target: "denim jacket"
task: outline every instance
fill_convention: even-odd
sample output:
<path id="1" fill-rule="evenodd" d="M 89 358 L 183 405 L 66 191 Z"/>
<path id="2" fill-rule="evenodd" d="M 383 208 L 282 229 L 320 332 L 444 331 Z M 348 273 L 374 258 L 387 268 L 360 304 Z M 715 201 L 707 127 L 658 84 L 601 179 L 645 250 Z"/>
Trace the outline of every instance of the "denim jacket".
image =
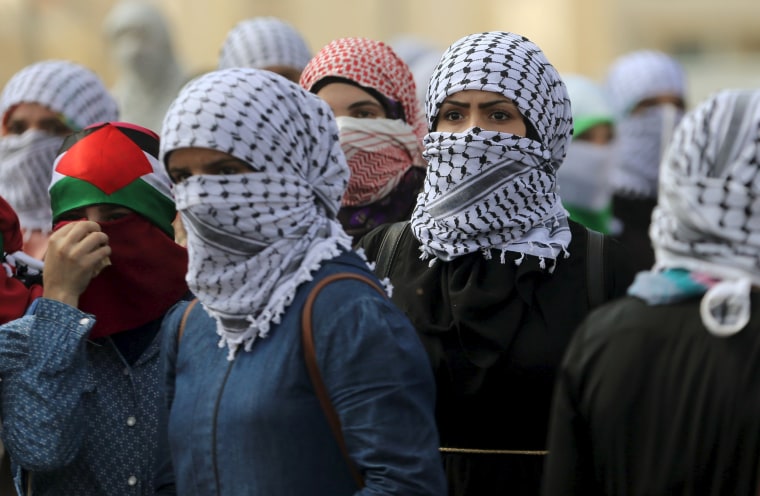
<path id="1" fill-rule="evenodd" d="M 193 496 L 309 495 L 314 496 L 367 495 L 445 495 L 446 489 L 434 417 L 435 387 L 430 364 L 416 332 L 404 315 L 386 298 L 362 281 L 344 280 L 331 283 L 322 290 L 314 305 L 313 326 L 317 360 L 332 403 L 340 418 L 349 455 L 364 477 L 366 486 L 359 490 L 339 449 L 310 381 L 303 355 L 300 314 L 306 298 L 316 282 L 332 273 L 349 271 L 374 277 L 353 251 L 325 263 L 310 282 L 302 284 L 279 324 L 274 325 L 267 337 L 257 339 L 250 352 L 239 350 L 233 361 L 228 360 L 226 348 L 219 348 L 215 322 L 199 304 L 192 310 L 178 347 L 176 333 L 185 305 L 181 305 L 164 321 L 173 332 L 164 331 L 163 355 L 166 359 L 168 401 L 170 408 L 168 435 L 178 495 Z M 171 483 L 172 476 L 164 474 L 164 482 Z"/>

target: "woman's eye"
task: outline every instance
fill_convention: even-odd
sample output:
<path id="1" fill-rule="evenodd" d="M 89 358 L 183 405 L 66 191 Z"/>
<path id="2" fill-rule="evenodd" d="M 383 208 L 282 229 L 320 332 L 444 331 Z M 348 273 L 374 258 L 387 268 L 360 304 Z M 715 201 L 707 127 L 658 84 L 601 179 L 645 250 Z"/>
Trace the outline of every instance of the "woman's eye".
<path id="1" fill-rule="evenodd" d="M 15 121 L 8 124 L 7 129 L 7 133 L 10 134 L 18 135 L 22 134 L 26 131 L 27 127 L 23 122 Z"/>
<path id="2" fill-rule="evenodd" d="M 459 111 L 453 111 L 453 110 L 444 113 L 444 118 L 449 121 L 455 121 L 460 120 L 464 117 L 463 116 Z"/>
<path id="3" fill-rule="evenodd" d="M 230 175 L 239 174 L 240 172 L 239 168 L 231 167 L 220 167 L 217 172 L 218 175 Z"/>
<path id="4" fill-rule="evenodd" d="M 502 111 L 496 111 L 491 114 L 491 118 L 498 121 L 503 121 L 508 120 L 512 117 L 511 116 L 508 112 Z"/>
<path id="5" fill-rule="evenodd" d="M 371 118 L 375 118 L 377 117 L 376 113 L 373 112 L 368 110 L 357 110 L 351 117 L 363 119 Z"/>
<path id="6" fill-rule="evenodd" d="M 189 177 L 190 177 L 190 174 L 186 172 L 174 172 L 170 173 L 170 178 L 174 184 L 177 184 L 183 181 Z"/>

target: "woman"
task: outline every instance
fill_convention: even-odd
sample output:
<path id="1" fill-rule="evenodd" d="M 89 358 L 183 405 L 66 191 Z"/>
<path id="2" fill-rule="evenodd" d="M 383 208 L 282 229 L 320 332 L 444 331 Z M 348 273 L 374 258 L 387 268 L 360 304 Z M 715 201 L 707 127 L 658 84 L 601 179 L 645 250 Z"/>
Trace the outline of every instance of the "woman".
<path id="1" fill-rule="evenodd" d="M 652 270 L 640 273 L 624 298 L 593 313 L 575 334 L 561 368 L 553 408 L 545 495 L 757 495 L 760 452 L 760 383 L 760 203 L 759 161 L 760 91 L 725 90 L 710 97 L 682 120 L 662 163 L 658 203 L 654 211 L 651 231 L 657 261 Z"/>
<path id="2" fill-rule="evenodd" d="M 572 104 L 573 126 L 573 137 L 568 146 L 567 153 L 562 166 L 557 173 L 557 181 L 563 204 L 568 211 L 570 218 L 590 228 L 603 233 L 609 233 L 611 228 L 611 205 L 612 189 L 610 180 L 613 154 L 614 118 L 610 104 L 602 87 L 589 78 L 579 75 L 570 74 L 563 76 Z"/>
<path id="3" fill-rule="evenodd" d="M 190 260 L 187 281 L 201 303 L 190 310 L 178 345 L 181 314 L 166 322 L 174 330 L 164 343 L 170 413 L 168 431 L 178 495 L 251 495 L 302 494 L 333 496 L 356 494 L 441 495 L 445 490 L 434 420 L 434 383 L 423 348 L 405 316 L 366 282 L 350 280 L 334 281 L 321 291 L 313 309 L 313 328 L 317 362 L 340 423 L 349 462 L 343 459 L 311 383 L 303 354 L 301 313 L 310 290 L 332 273 L 372 276 L 364 260 L 351 250 L 351 241 L 335 218 L 349 176 L 332 113 L 324 101 L 268 70 L 231 69 L 210 73 L 188 84 L 169 109 L 164 125 L 162 157 L 175 184 L 175 196 L 187 231 Z M 348 465 L 356 466 L 366 486 L 360 491 Z"/>
<path id="4" fill-rule="evenodd" d="M 613 158 L 614 164 L 611 180 L 613 188 L 612 211 L 615 223 L 619 226 L 613 235 L 628 247 L 636 270 L 647 270 L 654 264 L 654 253 L 649 233 L 652 212 L 657 202 L 657 191 L 660 162 L 675 127 L 684 114 L 686 93 L 686 77 L 684 69 L 676 59 L 662 52 L 647 50 L 639 50 L 624 55 L 615 60 L 608 71 L 606 86 L 617 120 L 616 130 L 617 140 Z"/>
<path id="5" fill-rule="evenodd" d="M 87 68 L 71 62 L 60 60 L 47 60 L 27 66 L 12 77 L 5 86 L 0 97 L 0 115 L 2 119 L 2 129 L 0 133 L 0 193 L 11 205 L 19 217 L 24 238 L 23 251 L 41 261 L 44 256 L 52 226 L 50 200 L 48 193 L 54 160 L 65 136 L 97 122 L 118 120 L 117 104 L 99 78 Z"/>
<path id="6" fill-rule="evenodd" d="M 146 129 L 127 123 L 96 124 L 68 137 L 56 159 L 50 191 L 54 229 L 45 258 L 42 298 L 36 298 L 24 317 L 1 326 L 0 333 L 20 333 L 28 338 L 19 367 L 2 370 L 2 439 L 13 463 L 19 468 L 16 479 L 21 494 L 48 495 L 153 495 L 153 477 L 159 456 L 158 431 L 161 408 L 159 355 L 161 322 L 165 313 L 189 292 L 184 279 L 188 252 L 173 241 L 172 221 L 176 215 L 169 181 L 158 160 L 158 136 Z"/>
<path id="7" fill-rule="evenodd" d="M 567 218 L 556 190 L 555 172 L 563 160 L 572 127 L 569 98 L 560 77 L 537 46 L 522 36 L 501 32 L 488 32 L 464 37 L 448 48 L 431 78 L 426 105 L 430 133 L 425 137 L 425 155 L 429 163 L 424 192 L 419 196 L 410 224 L 402 231 L 386 271 L 394 287 L 393 300 L 408 314 L 427 348 L 436 375 L 438 390 L 437 417 L 451 495 L 509 494 L 538 494 L 550 401 L 556 366 L 574 329 L 593 304 L 622 294 L 633 276 L 623 268 L 620 247 L 607 240 L 603 244 L 604 258 L 588 260 L 587 229 Z M 389 229 L 380 228 L 367 235 L 360 244 L 371 261 L 388 254 L 380 248 Z M 598 298 L 592 298 L 592 286 L 602 291 Z"/>
<path id="8" fill-rule="evenodd" d="M 415 93 L 414 77 L 407 65 L 384 43 L 365 38 L 342 38 L 327 44 L 309 63 L 302 73 L 301 85 L 327 102 L 335 114 L 340 132 L 340 142 L 352 174 L 338 216 L 345 230 L 357 241 L 365 234 L 380 224 L 409 219 L 424 178 L 424 162 L 421 156 L 421 139 L 425 132 L 425 125 Z"/>

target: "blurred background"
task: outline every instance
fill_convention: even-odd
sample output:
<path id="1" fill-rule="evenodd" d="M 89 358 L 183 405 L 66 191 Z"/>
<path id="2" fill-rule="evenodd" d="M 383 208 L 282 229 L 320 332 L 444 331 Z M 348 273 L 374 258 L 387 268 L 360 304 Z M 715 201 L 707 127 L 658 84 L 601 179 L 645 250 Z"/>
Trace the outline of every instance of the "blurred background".
<path id="1" fill-rule="evenodd" d="M 288 21 L 304 35 L 314 52 L 333 39 L 345 36 L 364 36 L 398 44 L 413 39 L 440 51 L 461 36 L 477 31 L 502 30 L 523 34 L 538 44 L 561 72 L 581 73 L 601 81 L 610 62 L 624 52 L 641 48 L 659 49 L 675 55 L 686 67 L 689 78 L 690 106 L 717 89 L 728 87 L 760 87 L 760 0 L 530 0 L 253 0 L 156 0 L 152 2 L 166 15 L 177 56 L 189 73 L 196 74 L 214 68 L 224 36 L 239 21 L 252 16 L 273 15 Z M 35 61 L 51 58 L 65 58 L 85 65 L 96 71 L 110 86 L 116 78 L 117 68 L 111 59 L 103 23 L 117 0 L 0 0 L 0 84 L 4 84 L 14 72 Z"/>

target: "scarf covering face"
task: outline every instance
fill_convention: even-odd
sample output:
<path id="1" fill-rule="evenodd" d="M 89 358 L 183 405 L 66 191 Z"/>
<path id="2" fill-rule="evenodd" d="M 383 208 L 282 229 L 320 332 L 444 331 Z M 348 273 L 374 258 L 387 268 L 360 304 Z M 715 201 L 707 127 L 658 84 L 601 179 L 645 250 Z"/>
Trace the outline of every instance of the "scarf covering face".
<path id="1" fill-rule="evenodd" d="M 342 201 L 344 207 L 364 206 L 373 203 L 387 196 L 394 190 L 406 173 L 413 165 L 413 161 L 422 162 L 419 139 L 410 126 L 399 119 L 365 119 L 346 117 L 337 117 L 336 121 L 340 132 L 340 143 L 351 172 L 348 187 Z"/>
<path id="2" fill-rule="evenodd" d="M 176 215 L 170 189 L 171 183 L 158 158 L 158 138 L 152 131 L 135 125 L 119 122 L 96 125 L 67 137 L 56 160 L 50 191 L 53 219 L 58 229 L 67 222 L 58 222 L 60 216 L 72 210 L 98 204 L 114 204 L 128 208 L 137 213 L 114 221 L 99 223 L 109 238 L 111 264 L 92 280 L 80 297 L 80 309 L 96 315 L 97 321 L 90 336 L 96 338 L 136 328 L 160 317 L 188 291 L 184 280 L 187 264 L 187 251 L 173 241 L 172 221 Z"/>
<path id="3" fill-rule="evenodd" d="M 431 132 L 424 139 L 424 155 L 429 165 L 423 193 L 419 195 L 412 219 L 412 230 L 422 245 L 422 258 L 435 257 L 445 261 L 480 250 L 487 259 L 491 250 L 512 251 L 539 257 L 555 260 L 560 253 L 565 253 L 571 237 L 566 215 L 556 191 L 556 171 L 562 162 L 572 130 L 570 102 L 562 79 L 537 46 L 522 36 L 504 32 L 488 32 L 467 36 L 454 43 L 444 54 L 431 79 L 426 104 L 428 124 L 432 129 L 437 119 L 439 108 L 447 97 L 465 90 L 483 90 L 503 95 L 515 102 L 522 115 L 529 120 L 541 138 L 541 142 L 509 134 L 474 128 L 461 133 Z"/>
<path id="4" fill-rule="evenodd" d="M 626 197 L 656 198 L 657 194 L 660 163 L 665 150 L 669 143 L 676 125 L 683 117 L 684 111 L 668 103 L 647 108 L 620 120 L 617 126 L 617 139 L 613 149 L 613 156 L 617 166 L 613 168 L 611 180 L 613 189 L 616 194 Z"/>
<path id="5" fill-rule="evenodd" d="M 99 223 L 103 232 L 107 234 L 112 251 L 109 257 L 111 264 L 102 270 L 90 283 L 79 299 L 79 309 L 96 316 L 96 322 L 90 333 L 90 338 L 96 339 L 137 328 L 159 318 L 188 292 L 185 276 L 187 265 L 187 251 L 149 220 L 136 213 L 117 220 Z M 57 230 L 68 222 L 61 222 L 55 225 Z"/>
<path id="6" fill-rule="evenodd" d="M 186 228 L 189 257 L 188 284 L 206 309 L 216 320 L 221 346 L 228 346 L 231 360 L 240 345 L 249 351 L 258 336 L 265 337 L 291 303 L 299 285 L 312 279 L 312 274 L 326 261 L 351 248 L 351 240 L 335 219 L 350 173 L 338 140 L 338 131 L 332 112 L 325 102 L 283 78 L 262 70 L 237 68 L 209 73 L 188 84 L 170 108 L 164 121 L 161 156 L 165 162 L 167 154 L 179 148 L 201 147 L 222 151 L 248 163 L 253 169 L 252 173 L 223 176 L 193 176 L 175 185 L 175 197 Z"/>
<path id="7" fill-rule="evenodd" d="M 655 272 L 670 268 L 679 268 L 710 275 L 722 281 L 706 290 L 701 305 L 702 319 L 708 330 L 718 335 L 729 335 L 742 329 L 749 319 L 749 294 L 751 285 L 760 285 L 760 167 L 760 91 L 745 91 L 731 90 L 717 93 L 684 118 L 676 132 L 662 164 L 658 204 L 654 210 L 650 232 L 656 258 Z"/>
<path id="8" fill-rule="evenodd" d="M 311 51 L 301 34 L 290 24 L 276 17 L 258 17 L 240 22 L 229 32 L 223 44 L 218 63 L 218 69 L 224 69 L 238 67 L 243 67 L 263 69 L 274 66 L 285 66 L 301 71 L 311 59 Z"/>
<path id="9" fill-rule="evenodd" d="M 47 189 L 50 183 L 54 161 L 64 139 L 39 130 L 31 129 L 20 135 L 8 135 L 0 138 L 0 193 L 11 205 L 18 215 L 22 228 L 28 232 L 36 230 L 48 233 L 52 230 L 52 221 L 50 201 Z"/>
<path id="10" fill-rule="evenodd" d="M 9 111 L 22 103 L 35 103 L 40 104 L 63 116 L 66 123 L 76 131 L 94 123 L 118 120 L 117 104 L 99 78 L 91 71 L 79 65 L 67 61 L 51 60 L 41 62 L 28 66 L 17 73 L 9 80 L 0 96 L 0 114 L 5 124 L 9 116 Z"/>

